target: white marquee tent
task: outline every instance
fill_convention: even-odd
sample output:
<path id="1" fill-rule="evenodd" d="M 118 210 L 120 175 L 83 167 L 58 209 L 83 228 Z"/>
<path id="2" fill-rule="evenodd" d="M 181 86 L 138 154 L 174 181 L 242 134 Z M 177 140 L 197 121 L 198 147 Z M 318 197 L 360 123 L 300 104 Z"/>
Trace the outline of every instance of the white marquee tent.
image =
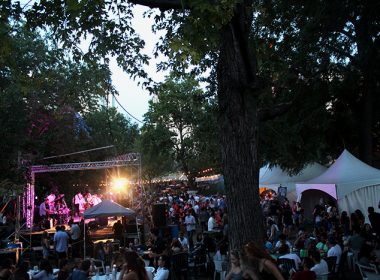
<path id="1" fill-rule="evenodd" d="M 368 206 L 374 206 L 378 205 L 380 197 L 380 170 L 372 167 L 366 164 L 358 159 L 346 150 L 344 150 L 337 160 L 321 175 L 306 182 L 297 184 L 296 187 L 296 191 L 298 199 L 303 204 L 310 204 L 309 201 L 305 201 L 303 197 L 307 190 L 318 190 L 327 194 L 337 200 L 339 209 L 342 211 L 344 210 L 351 213 L 357 209 L 359 209 L 366 215 Z"/>
<path id="2" fill-rule="evenodd" d="M 296 187 L 296 183 L 304 182 L 322 174 L 327 168 L 317 163 L 313 163 L 308 165 L 297 174 L 291 176 L 288 173 L 277 166 L 270 168 L 268 165 L 260 169 L 259 182 L 259 187 L 271 189 L 277 192 L 280 185 L 287 188 L 287 198 L 291 201 L 296 200 L 296 193 L 295 191 Z"/>

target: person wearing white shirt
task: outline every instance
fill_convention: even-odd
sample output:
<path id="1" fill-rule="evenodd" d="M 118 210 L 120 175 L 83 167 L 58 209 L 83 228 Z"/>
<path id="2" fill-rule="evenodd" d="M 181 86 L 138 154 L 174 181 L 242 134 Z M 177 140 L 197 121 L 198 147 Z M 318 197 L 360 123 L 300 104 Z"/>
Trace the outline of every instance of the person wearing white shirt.
<path id="1" fill-rule="evenodd" d="M 193 233 L 195 232 L 196 226 L 196 222 L 195 217 L 190 213 L 192 212 L 188 211 L 184 222 L 186 226 L 188 241 L 189 239 L 190 250 L 194 249 L 193 248 Z"/>
<path id="2" fill-rule="evenodd" d="M 276 251 L 279 250 L 282 245 L 285 244 L 290 248 L 292 248 L 292 247 L 291 243 L 287 240 L 286 239 L 286 235 L 284 234 L 280 234 L 279 236 L 279 240 L 276 242 L 274 250 Z"/>
<path id="3" fill-rule="evenodd" d="M 337 273 L 338 269 L 338 265 L 339 265 L 342 254 L 342 250 L 340 246 L 339 246 L 334 238 L 330 238 L 328 242 L 329 249 L 327 253 L 327 257 L 335 256 L 337 257 L 336 264 L 336 268 L 335 270 Z"/>
<path id="4" fill-rule="evenodd" d="M 157 263 L 158 265 L 158 267 L 155 273 L 154 272 L 154 276 L 153 280 L 167 280 L 169 277 L 169 270 L 165 267 L 167 260 L 165 256 L 160 256 Z"/>
<path id="5" fill-rule="evenodd" d="M 299 268 L 300 263 L 301 265 L 301 260 L 298 255 L 294 253 L 290 253 L 290 249 L 288 245 L 286 244 L 284 244 L 280 247 L 279 252 L 281 256 L 279 257 L 280 259 L 284 258 L 289 259 L 293 259 L 295 263 L 295 267 L 298 272 Z"/>
<path id="6" fill-rule="evenodd" d="M 184 233 L 181 231 L 179 235 L 179 238 L 178 239 L 182 246 L 185 251 L 188 250 L 189 245 L 188 240 L 185 236 L 184 238 Z"/>
<path id="7" fill-rule="evenodd" d="M 326 261 L 322 259 L 321 258 L 320 253 L 317 251 L 313 251 L 313 254 L 312 252 L 311 257 L 315 264 L 310 270 L 315 272 L 317 276 L 320 275 L 325 275 L 329 273 L 328 269 L 328 265 Z"/>
<path id="8" fill-rule="evenodd" d="M 210 217 L 208 221 L 208 231 L 212 231 L 215 230 L 215 229 L 217 225 L 216 226 L 215 214 L 213 211 L 210 215 Z"/>

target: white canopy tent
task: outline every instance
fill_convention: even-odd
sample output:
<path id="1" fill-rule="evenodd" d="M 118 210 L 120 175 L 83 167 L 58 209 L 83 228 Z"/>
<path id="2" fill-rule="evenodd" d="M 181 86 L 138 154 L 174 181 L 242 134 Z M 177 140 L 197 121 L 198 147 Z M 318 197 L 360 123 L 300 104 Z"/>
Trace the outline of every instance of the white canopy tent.
<path id="1" fill-rule="evenodd" d="M 296 193 L 295 191 L 296 187 L 296 183 L 303 182 L 320 175 L 324 172 L 327 168 L 317 163 L 313 163 L 308 165 L 297 174 L 292 176 L 277 166 L 270 168 L 268 165 L 260 169 L 259 182 L 259 188 L 268 188 L 278 192 L 278 187 L 282 186 L 287 188 L 287 198 L 291 201 L 296 200 Z"/>
<path id="2" fill-rule="evenodd" d="M 372 167 L 366 164 L 358 159 L 346 150 L 344 150 L 337 160 L 321 175 L 303 183 L 296 184 L 297 201 L 301 201 L 306 191 L 313 190 L 318 190 L 327 194 L 337 200 L 339 209 L 342 211 L 344 210 L 351 213 L 357 209 L 359 209 L 366 215 L 368 206 L 374 206 L 378 205 L 380 194 L 380 170 Z"/>
<path id="3" fill-rule="evenodd" d="M 103 200 L 102 202 L 96 205 L 95 206 L 84 211 L 83 216 L 84 214 L 84 219 L 87 219 L 101 217 L 124 216 L 130 218 L 135 218 L 136 216 L 135 211 L 134 211 L 119 204 L 110 200 Z M 84 252 L 84 256 L 86 256 L 86 234 L 84 234 Z M 86 224 L 84 221 L 84 233 L 86 232 Z M 136 220 L 136 227 L 138 227 L 137 222 Z M 137 228 L 137 232 L 139 232 L 138 230 Z"/>

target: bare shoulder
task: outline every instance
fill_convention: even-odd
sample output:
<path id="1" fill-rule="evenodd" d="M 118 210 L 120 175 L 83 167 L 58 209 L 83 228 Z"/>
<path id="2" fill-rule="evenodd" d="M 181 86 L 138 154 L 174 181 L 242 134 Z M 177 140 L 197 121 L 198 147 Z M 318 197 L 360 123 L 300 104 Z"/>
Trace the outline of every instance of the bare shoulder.
<path id="1" fill-rule="evenodd" d="M 137 273 L 133 271 L 128 272 L 124 277 L 124 280 L 139 280 L 138 277 Z"/>

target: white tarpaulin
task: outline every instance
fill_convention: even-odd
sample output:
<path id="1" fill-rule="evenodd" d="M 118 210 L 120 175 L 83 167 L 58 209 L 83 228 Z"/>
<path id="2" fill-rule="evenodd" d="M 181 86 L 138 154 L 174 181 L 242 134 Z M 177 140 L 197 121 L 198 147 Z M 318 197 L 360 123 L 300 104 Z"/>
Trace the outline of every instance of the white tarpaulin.
<path id="1" fill-rule="evenodd" d="M 296 190 L 296 183 L 306 181 L 318 176 L 324 172 L 327 168 L 317 163 L 313 163 L 308 165 L 297 174 L 293 175 L 289 175 L 288 173 L 277 166 L 270 168 L 268 165 L 260 169 L 259 182 L 259 186 L 262 188 L 268 188 L 273 190 L 277 192 L 280 185 L 287 188 L 287 198 L 291 201 L 296 199 L 295 188 Z"/>
<path id="2" fill-rule="evenodd" d="M 84 218 L 86 219 L 100 217 L 124 216 L 131 218 L 135 218 L 135 211 L 134 211 L 110 200 L 103 200 L 102 202 L 98 204 L 91 208 L 87 209 L 84 213 Z"/>
<path id="3" fill-rule="evenodd" d="M 338 205 L 340 209 L 350 212 L 360 209 L 364 214 L 367 213 L 367 206 L 377 206 L 380 195 L 380 170 L 372 167 L 366 164 L 358 159 L 346 150 L 344 150 L 337 160 L 321 175 L 303 183 L 297 184 L 296 187 L 297 196 L 301 199 L 303 192 L 307 190 L 319 190 L 327 193 L 338 200 Z"/>

